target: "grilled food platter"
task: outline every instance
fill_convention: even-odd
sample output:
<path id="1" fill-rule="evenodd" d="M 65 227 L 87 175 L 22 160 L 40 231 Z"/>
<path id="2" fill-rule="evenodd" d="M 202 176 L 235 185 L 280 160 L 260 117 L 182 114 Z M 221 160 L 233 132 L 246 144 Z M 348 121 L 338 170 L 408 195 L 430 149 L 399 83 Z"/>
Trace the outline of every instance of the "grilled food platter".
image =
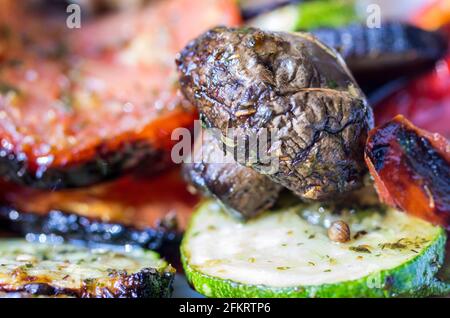
<path id="1" fill-rule="evenodd" d="M 1 0 L 0 13 L 0 298 L 69 298 L 255 297 L 264 298 L 444 297 L 450 295 L 450 249 L 446 240 L 450 227 L 450 8 L 446 0 L 414 1 L 400 15 L 385 1 L 329 0 L 261 0 L 21 1 Z"/>

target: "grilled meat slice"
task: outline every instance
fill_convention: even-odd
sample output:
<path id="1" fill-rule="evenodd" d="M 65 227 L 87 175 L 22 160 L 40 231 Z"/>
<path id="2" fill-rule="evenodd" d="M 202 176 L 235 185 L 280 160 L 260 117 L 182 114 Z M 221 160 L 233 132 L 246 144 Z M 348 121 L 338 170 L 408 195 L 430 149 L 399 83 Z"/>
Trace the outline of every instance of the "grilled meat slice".
<path id="1" fill-rule="evenodd" d="M 225 151 L 219 147 L 220 143 L 205 129 L 202 135 L 198 136 L 194 148 L 193 161 L 190 163 L 185 163 L 183 169 L 184 174 L 187 180 L 205 195 L 214 197 L 220 200 L 226 208 L 226 210 L 236 216 L 244 218 L 250 218 L 269 208 L 275 203 L 282 186 L 274 182 L 264 175 L 259 173 L 252 169 L 239 164 L 230 156 L 226 156 Z"/>
<path id="2" fill-rule="evenodd" d="M 220 27 L 206 32 L 183 49 L 177 61 L 181 86 L 184 94 L 197 107 L 206 126 L 220 129 L 223 136 L 233 141 L 236 135 L 226 136 L 232 127 L 257 137 L 264 128 L 275 134 L 268 143 L 265 157 L 279 159 L 279 167 L 274 173 L 267 175 L 274 181 L 286 187 L 304 199 L 325 200 L 338 197 L 360 187 L 366 169 L 363 157 L 364 146 L 367 133 L 373 124 L 372 113 L 363 95 L 344 64 L 335 52 L 308 34 L 299 33 L 265 32 L 252 28 L 236 29 Z M 265 163 L 254 159 L 243 162 L 257 171 L 263 171 L 266 167 Z M 226 149 L 231 153 L 246 151 L 233 144 Z"/>

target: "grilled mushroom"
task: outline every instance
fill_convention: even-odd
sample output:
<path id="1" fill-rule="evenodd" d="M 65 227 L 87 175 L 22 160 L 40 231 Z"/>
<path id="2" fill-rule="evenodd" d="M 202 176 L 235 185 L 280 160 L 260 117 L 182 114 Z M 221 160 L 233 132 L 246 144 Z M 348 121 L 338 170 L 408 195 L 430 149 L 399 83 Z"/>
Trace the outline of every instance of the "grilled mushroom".
<path id="1" fill-rule="evenodd" d="M 373 126 L 372 113 L 363 95 L 345 65 L 335 52 L 308 34 L 298 33 L 266 32 L 253 28 L 235 29 L 219 27 L 207 32 L 193 41 L 182 51 L 177 60 L 182 93 L 198 108 L 206 126 L 217 128 L 226 136 L 230 128 L 242 129 L 257 136 L 265 129 L 275 133 L 269 141 L 265 156 L 279 159 L 279 169 L 269 176 L 272 180 L 286 187 L 302 198 L 314 200 L 325 200 L 338 197 L 360 187 L 366 169 L 363 157 L 364 145 L 368 130 Z M 258 172 L 266 170 L 266 163 L 254 159 L 243 162 Z M 235 143 L 227 146 L 229 153 L 242 151 Z"/>
<path id="2" fill-rule="evenodd" d="M 229 155 L 227 162 L 221 160 L 223 150 L 220 149 L 219 144 L 212 135 L 205 131 L 202 136 L 198 137 L 195 143 L 195 150 L 193 156 L 193 162 L 185 164 L 183 169 L 186 179 L 205 195 L 214 197 L 220 200 L 226 208 L 226 210 L 237 216 L 245 218 L 250 218 L 269 208 L 275 203 L 282 186 L 274 182 L 264 175 L 259 173 L 252 169 L 239 164 Z"/>

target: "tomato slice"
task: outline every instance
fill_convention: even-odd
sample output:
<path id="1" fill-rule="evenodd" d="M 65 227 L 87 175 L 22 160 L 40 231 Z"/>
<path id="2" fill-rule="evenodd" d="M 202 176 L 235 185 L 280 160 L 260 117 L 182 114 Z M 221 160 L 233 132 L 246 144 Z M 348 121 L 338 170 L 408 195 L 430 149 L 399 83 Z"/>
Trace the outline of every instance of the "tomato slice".
<path id="1" fill-rule="evenodd" d="M 432 134 L 416 127 L 402 116 L 400 115 L 379 127 L 372 130 L 369 134 L 365 151 L 365 160 L 374 179 L 376 189 L 381 200 L 386 203 L 409 213 L 450 229 L 450 144 L 447 139 L 436 133 Z"/>
<path id="2" fill-rule="evenodd" d="M 179 94 L 174 61 L 177 52 L 192 39 L 211 27 L 219 24 L 234 25 L 241 22 L 237 5 L 233 0 L 168 0 L 155 2 L 139 12 L 124 12 L 91 21 L 84 21 L 80 29 L 67 29 L 65 19 L 37 16 L 20 6 L 21 2 L 10 2 L 0 14 L 0 174 L 6 175 L 15 181 L 42 188 L 68 188 L 84 186 L 117 177 L 151 157 L 155 163 L 154 153 L 168 153 L 172 145 L 170 132 L 179 127 L 189 127 L 196 116 L 195 109 Z"/>

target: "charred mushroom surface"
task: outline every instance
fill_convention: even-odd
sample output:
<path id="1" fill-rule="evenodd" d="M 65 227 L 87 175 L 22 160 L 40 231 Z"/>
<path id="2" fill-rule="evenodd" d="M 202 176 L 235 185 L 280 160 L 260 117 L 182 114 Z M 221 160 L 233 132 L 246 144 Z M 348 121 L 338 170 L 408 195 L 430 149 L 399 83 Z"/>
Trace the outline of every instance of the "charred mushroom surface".
<path id="1" fill-rule="evenodd" d="M 265 129 L 275 133 L 274 138 L 269 139 L 266 155 L 280 160 L 278 170 L 269 175 L 272 180 L 283 185 L 304 199 L 323 200 L 333 198 L 360 187 L 365 169 L 363 154 L 365 140 L 373 122 L 371 110 L 367 105 L 364 97 L 345 65 L 335 52 L 308 34 L 293 34 L 277 32 L 264 32 L 253 28 L 235 29 L 220 27 L 211 30 L 190 43 L 181 53 L 177 61 L 181 86 L 185 96 L 197 106 L 206 126 L 217 128 L 226 136 L 229 128 L 239 128 L 257 136 Z M 259 172 L 266 168 L 266 164 L 258 160 L 245 163 Z M 228 151 L 239 151 L 236 146 L 227 147 Z"/>
<path id="2" fill-rule="evenodd" d="M 219 148 L 220 143 L 210 134 L 204 131 L 203 136 L 199 136 L 195 143 L 195 150 L 192 156 L 193 162 L 184 164 L 183 171 L 185 178 L 201 192 L 205 195 L 214 197 L 220 200 L 226 208 L 226 210 L 234 215 L 246 218 L 250 218 L 269 208 L 275 203 L 282 186 L 274 182 L 266 176 L 235 162 L 231 156 L 227 156 L 230 161 L 221 160 L 223 150 Z"/>

